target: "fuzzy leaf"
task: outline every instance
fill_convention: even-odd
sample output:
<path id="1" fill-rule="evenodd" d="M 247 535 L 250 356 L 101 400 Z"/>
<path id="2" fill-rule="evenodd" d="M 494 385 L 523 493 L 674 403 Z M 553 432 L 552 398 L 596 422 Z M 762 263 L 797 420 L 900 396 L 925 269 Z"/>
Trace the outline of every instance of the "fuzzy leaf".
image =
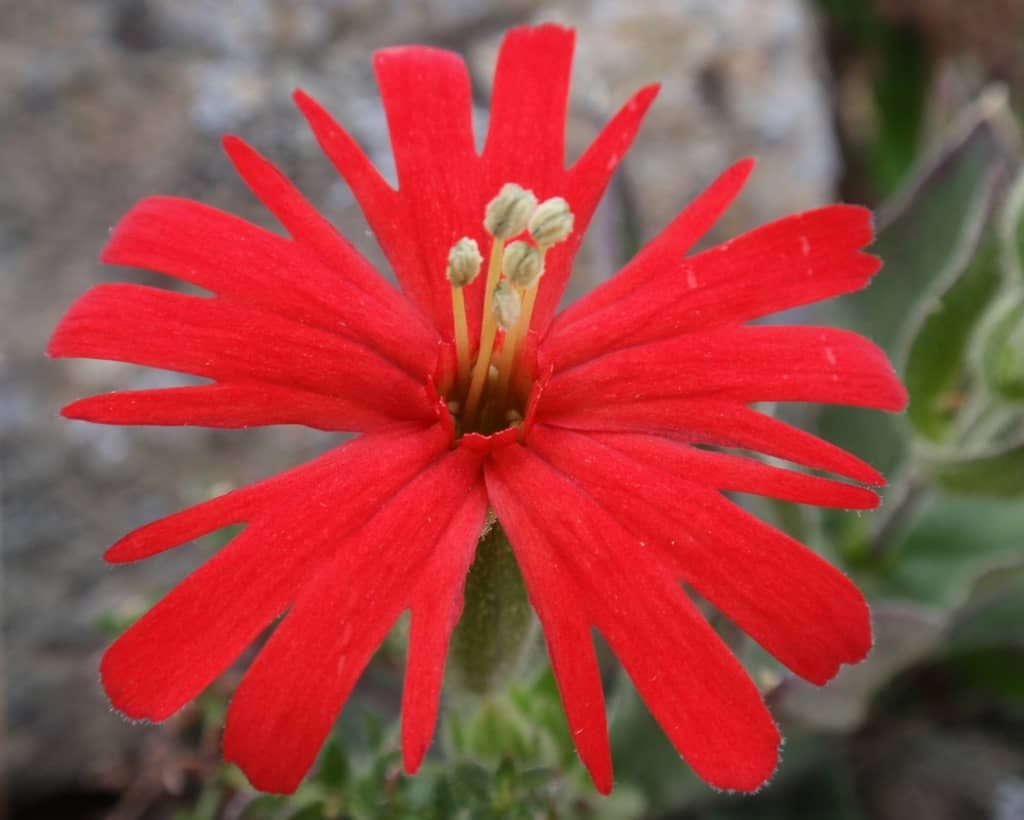
<path id="1" fill-rule="evenodd" d="M 973 453 L 929 453 L 922 456 L 920 462 L 926 472 L 936 484 L 949 491 L 966 494 L 1012 498 L 1024 495 L 1024 440 L 1019 439 L 1006 447 L 1000 447 Z"/>

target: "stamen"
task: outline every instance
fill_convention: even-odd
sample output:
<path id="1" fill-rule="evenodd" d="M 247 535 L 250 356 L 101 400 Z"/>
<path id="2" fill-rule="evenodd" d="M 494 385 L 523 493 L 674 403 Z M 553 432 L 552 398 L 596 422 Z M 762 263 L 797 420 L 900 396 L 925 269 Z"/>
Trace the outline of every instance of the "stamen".
<path id="1" fill-rule="evenodd" d="M 506 183 L 486 208 L 484 226 L 488 233 L 498 239 L 507 240 L 522 232 L 527 226 L 537 206 L 537 199 L 533 192 L 513 183 Z"/>
<path id="2" fill-rule="evenodd" d="M 488 205 L 485 212 L 484 227 L 493 238 L 489 257 L 487 281 L 485 287 L 480 344 L 471 377 L 470 385 L 466 400 L 466 423 L 470 426 L 474 423 L 485 382 L 497 329 L 494 313 L 493 300 L 501 273 L 502 257 L 505 240 L 522 232 L 526 227 L 538 202 L 533 193 L 513 183 L 506 183 Z"/>
<path id="3" fill-rule="evenodd" d="M 503 259 L 503 270 L 505 275 L 513 285 L 522 290 L 531 286 L 541 274 L 543 263 L 542 253 L 526 242 L 520 241 L 513 241 L 506 247 Z"/>
<path id="4" fill-rule="evenodd" d="M 493 298 L 493 309 L 498 325 L 507 332 L 515 326 L 520 316 L 521 302 L 518 290 L 509 281 L 505 280 L 498 285 Z"/>
<path id="5" fill-rule="evenodd" d="M 560 197 L 550 198 L 538 207 L 535 195 L 512 183 L 504 186 L 487 207 L 484 225 L 492 237 L 481 322 L 480 344 L 469 378 L 469 386 L 462 404 L 461 430 L 492 431 L 522 420 L 521 409 L 507 406 L 514 373 L 529 331 L 547 250 L 573 233 L 574 218 L 567 201 Z M 504 244 L 527 229 L 535 244 L 519 240 Z M 499 352 L 494 351 L 499 326 L 504 330 L 504 336 Z"/>
<path id="6" fill-rule="evenodd" d="M 487 369 L 489 364 L 497 329 L 492 303 L 493 296 L 501 273 L 501 267 L 503 240 L 494 237 L 490 253 L 481 326 L 480 344 L 478 349 L 476 362 L 473 367 L 469 389 L 466 400 L 466 422 L 468 426 L 474 423 L 478 404 L 484 388 Z"/>
<path id="7" fill-rule="evenodd" d="M 506 332 L 497 367 L 498 377 L 495 389 L 495 409 L 500 413 L 506 401 L 517 350 L 517 331 L 521 314 L 521 291 L 507 280 L 501 283 L 495 296 L 495 309 L 499 323 Z"/>
<path id="8" fill-rule="evenodd" d="M 561 197 L 554 197 L 546 200 L 539 205 L 534 212 L 528 224 L 529 233 L 539 247 L 543 250 L 566 239 L 572 232 L 574 224 L 574 217 L 566 200 Z"/>
<path id="9" fill-rule="evenodd" d="M 477 242 L 473 239 L 463 237 L 451 248 L 448 258 L 447 276 L 452 286 L 453 322 L 457 358 L 458 388 L 460 393 L 466 389 L 469 380 L 470 358 L 467 321 L 463 288 L 473 282 L 479 273 L 482 263 L 482 259 Z"/>
<path id="10" fill-rule="evenodd" d="M 527 337 L 539 288 L 539 282 L 544 270 L 544 258 L 548 249 L 553 245 L 564 241 L 572 232 L 574 225 L 574 217 L 566 200 L 561 197 L 551 197 L 539 205 L 529 223 L 528 229 L 531 236 L 537 244 L 540 263 L 538 274 L 526 289 L 520 319 L 514 332 L 516 345 L 515 354 L 517 359 Z"/>

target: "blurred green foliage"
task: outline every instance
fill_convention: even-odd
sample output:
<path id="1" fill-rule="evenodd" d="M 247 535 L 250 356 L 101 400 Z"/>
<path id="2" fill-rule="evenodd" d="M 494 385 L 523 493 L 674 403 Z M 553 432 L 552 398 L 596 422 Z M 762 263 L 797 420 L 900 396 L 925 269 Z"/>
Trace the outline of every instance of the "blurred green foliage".
<path id="1" fill-rule="evenodd" d="M 931 79 L 931 69 L 921 37 L 913 28 L 894 27 L 883 20 L 870 0 L 815 0 L 841 47 L 853 51 L 867 60 L 870 74 L 870 94 L 874 109 L 875 128 L 867 142 L 853 158 L 872 189 L 879 194 L 888 194 L 896 189 L 917 157 L 921 145 L 928 86 Z"/>

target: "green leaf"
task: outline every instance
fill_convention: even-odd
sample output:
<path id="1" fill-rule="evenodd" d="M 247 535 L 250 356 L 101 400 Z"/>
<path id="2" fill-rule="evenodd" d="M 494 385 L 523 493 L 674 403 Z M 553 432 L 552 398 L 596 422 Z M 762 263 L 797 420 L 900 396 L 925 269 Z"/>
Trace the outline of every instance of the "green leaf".
<path id="1" fill-rule="evenodd" d="M 929 502 L 896 551 L 884 574 L 862 573 L 856 579 L 871 600 L 906 600 L 948 608 L 957 605 L 963 600 L 969 586 L 979 575 L 994 566 L 1002 566 L 1024 550 L 1024 516 L 1019 503 L 995 499 L 957 497 L 938 493 Z"/>
<path id="2" fill-rule="evenodd" d="M 285 802 L 286 798 L 281 797 L 274 795 L 260 795 L 247 804 L 241 815 L 241 820 L 266 820 L 266 818 L 279 817 L 281 809 Z"/>
<path id="3" fill-rule="evenodd" d="M 911 28 L 883 30 L 879 51 L 879 71 L 875 83 L 875 101 L 879 116 L 880 126 L 876 141 L 871 150 L 871 170 L 877 184 L 885 191 L 891 191 L 899 184 L 918 151 L 930 76 L 930 66 L 920 34 Z"/>
<path id="4" fill-rule="evenodd" d="M 1024 440 L 1019 440 L 1006 446 L 998 446 L 978 452 L 968 453 L 953 451 L 925 451 L 918 457 L 921 468 L 935 484 L 949 491 L 965 494 L 1011 498 L 1024 495 Z"/>
<path id="5" fill-rule="evenodd" d="M 982 354 L 982 363 L 988 386 L 994 394 L 1006 401 L 1016 403 L 1024 401 L 1024 304 L 1009 295 L 994 313 Z"/>
<path id="6" fill-rule="evenodd" d="M 320 756 L 316 780 L 330 790 L 339 790 L 349 781 L 349 768 L 348 759 L 339 739 L 332 735 L 328 740 Z"/>
<path id="7" fill-rule="evenodd" d="M 974 330 L 1001 287 L 1002 275 L 1000 265 L 1001 247 L 993 231 L 981 244 L 972 259 L 962 260 L 962 268 L 959 272 L 960 260 L 955 260 L 949 272 L 950 283 L 933 302 L 925 301 L 917 306 L 918 317 L 904 368 L 906 385 L 910 394 L 908 418 L 917 432 L 925 438 L 937 442 L 948 438 L 958 413 L 971 389 L 968 372 L 968 353 Z M 973 243 L 966 237 L 962 251 L 970 249 Z"/>
<path id="8" fill-rule="evenodd" d="M 934 304 L 936 282 L 941 284 L 948 273 L 949 261 L 964 256 L 963 243 L 976 244 L 978 215 L 990 213 L 1001 190 L 995 182 L 1008 180 L 1016 167 L 1017 157 L 1002 135 L 1003 121 L 1010 116 L 1003 101 L 990 95 L 966 112 L 939 150 L 924 165 L 910 185 L 894 198 L 879 215 L 880 229 L 872 251 L 883 259 L 885 267 L 867 290 L 841 298 L 836 307 L 841 322 L 869 336 L 891 353 L 907 348 L 908 319 L 923 296 Z"/>
<path id="9" fill-rule="evenodd" d="M 534 757 L 535 750 L 530 740 L 531 728 L 511 702 L 501 697 L 495 697 L 479 703 L 469 722 L 467 729 L 467 747 L 470 755 L 477 759 L 490 760 L 497 760 L 509 755 L 519 760 L 529 760 Z"/>
<path id="10" fill-rule="evenodd" d="M 949 638 L 950 650 L 956 652 L 1003 647 L 1014 647 L 1024 650 L 1024 547 L 1021 554 L 1010 564 L 989 570 L 975 581 L 965 603 L 956 611 Z"/>
<path id="11" fill-rule="evenodd" d="M 917 173 L 913 181 L 885 207 L 879 217 L 880 227 L 872 252 L 880 256 L 886 266 L 866 290 L 843 297 L 830 306 L 829 323 L 842 325 L 861 333 L 880 344 L 898 364 L 908 358 L 912 340 L 918 336 L 929 312 L 967 267 L 976 250 L 988 217 L 996 207 L 1004 185 L 1017 165 L 1017 157 L 1002 135 L 1005 118 L 1009 116 L 1005 102 L 990 95 L 966 112 L 939 149 Z M 827 407 L 820 412 L 818 431 L 836 444 L 857 454 L 885 472 L 892 472 L 905 457 L 905 424 L 900 417 L 868 413 L 861 409 Z M 949 374 L 920 371 L 925 385 L 951 378 Z M 972 309 L 963 312 L 973 316 L 974 291 L 986 289 L 987 277 L 978 285 L 972 276 L 970 289 Z M 937 367 L 943 362 L 925 357 L 926 349 L 918 350 L 915 366 L 923 359 Z M 911 401 L 928 403 L 928 398 L 916 399 L 912 393 Z"/>
<path id="12" fill-rule="evenodd" d="M 323 820 L 325 817 L 325 807 L 323 803 L 318 802 L 307 805 L 288 815 L 288 820 Z"/>
<path id="13" fill-rule="evenodd" d="M 491 784 L 491 776 L 489 771 L 479 764 L 468 762 L 461 762 L 456 764 L 450 776 L 449 781 L 452 795 L 458 805 L 470 805 L 483 803 L 489 797 Z"/>
<path id="14" fill-rule="evenodd" d="M 1017 287 L 1024 286 L 1024 172 L 1018 178 L 1008 198 L 1008 202 L 1004 216 L 1003 235 L 1007 260 L 1007 266 L 1011 284 Z"/>

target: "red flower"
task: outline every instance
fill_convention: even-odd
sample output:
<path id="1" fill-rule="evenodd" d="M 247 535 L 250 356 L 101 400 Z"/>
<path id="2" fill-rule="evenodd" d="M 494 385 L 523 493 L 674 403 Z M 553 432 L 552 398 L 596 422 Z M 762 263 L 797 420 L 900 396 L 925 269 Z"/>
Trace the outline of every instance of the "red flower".
<path id="1" fill-rule="evenodd" d="M 244 678 L 229 707 L 223 749 L 261 790 L 289 792 L 301 781 L 364 666 L 402 611 L 413 612 L 401 719 L 406 770 L 416 770 L 433 734 L 447 644 L 461 609 L 463 581 L 490 507 L 508 534 L 544 632 L 574 741 L 599 790 L 610 791 L 612 778 L 603 696 L 590 630 L 600 630 L 678 751 L 705 780 L 721 788 L 755 790 L 775 769 L 779 735 L 757 689 L 679 585 L 691 585 L 796 674 L 820 684 L 867 653 L 871 643 L 868 607 L 850 580 L 807 549 L 722 497 L 729 490 L 825 506 L 869 509 L 878 497 L 864 488 L 694 446 L 711 445 L 753 450 L 877 487 L 883 477 L 855 456 L 748 407 L 757 401 L 811 401 L 900 410 L 906 396 L 881 350 L 853 333 L 825 328 L 747 324 L 760 316 L 863 288 L 880 264 L 860 250 L 873 239 L 869 212 L 859 207 L 832 206 L 789 217 L 701 253 L 686 255 L 736 195 L 753 165 L 743 161 L 727 171 L 609 282 L 555 316 L 581 235 L 657 88 L 644 88 L 627 103 L 572 168 L 564 169 L 564 126 L 573 34 L 556 26 L 509 33 L 499 55 L 486 145 L 475 151 L 468 75 L 459 57 L 421 46 L 383 50 L 374 58 L 398 171 L 398 190 L 385 182 L 346 132 L 301 91 L 295 98 L 328 156 L 351 187 L 402 285 L 399 293 L 260 155 L 233 136 L 223 143 L 240 175 L 291 235 L 286 238 L 197 202 L 163 197 L 141 201 L 118 225 L 102 257 L 107 263 L 150 268 L 210 290 L 213 299 L 129 284 L 100 285 L 76 301 L 53 335 L 50 354 L 132 362 L 206 377 L 210 384 L 94 396 L 68 406 L 66 417 L 104 423 L 239 427 L 287 423 L 362 434 L 307 464 L 142 527 L 115 544 L 105 556 L 114 563 L 142 559 L 222 527 L 245 522 L 244 530 L 125 633 L 104 656 L 101 676 L 114 707 L 131 717 L 163 721 L 209 685 L 282 613 L 286 613 Z M 502 286 L 530 320 L 507 319 L 494 349 L 487 343 L 485 275 L 455 293 L 445 274 L 449 251 L 463 236 L 502 248 L 481 226 L 485 207 L 508 181 L 568 202 L 576 224 L 568 240 L 541 251 L 545 269 L 539 288 Z M 468 353 L 453 346 L 453 302 L 462 294 L 468 319 Z M 466 357 L 476 351 L 482 378 L 474 407 Z M 497 381 L 488 381 L 488 362 L 498 364 Z"/>

